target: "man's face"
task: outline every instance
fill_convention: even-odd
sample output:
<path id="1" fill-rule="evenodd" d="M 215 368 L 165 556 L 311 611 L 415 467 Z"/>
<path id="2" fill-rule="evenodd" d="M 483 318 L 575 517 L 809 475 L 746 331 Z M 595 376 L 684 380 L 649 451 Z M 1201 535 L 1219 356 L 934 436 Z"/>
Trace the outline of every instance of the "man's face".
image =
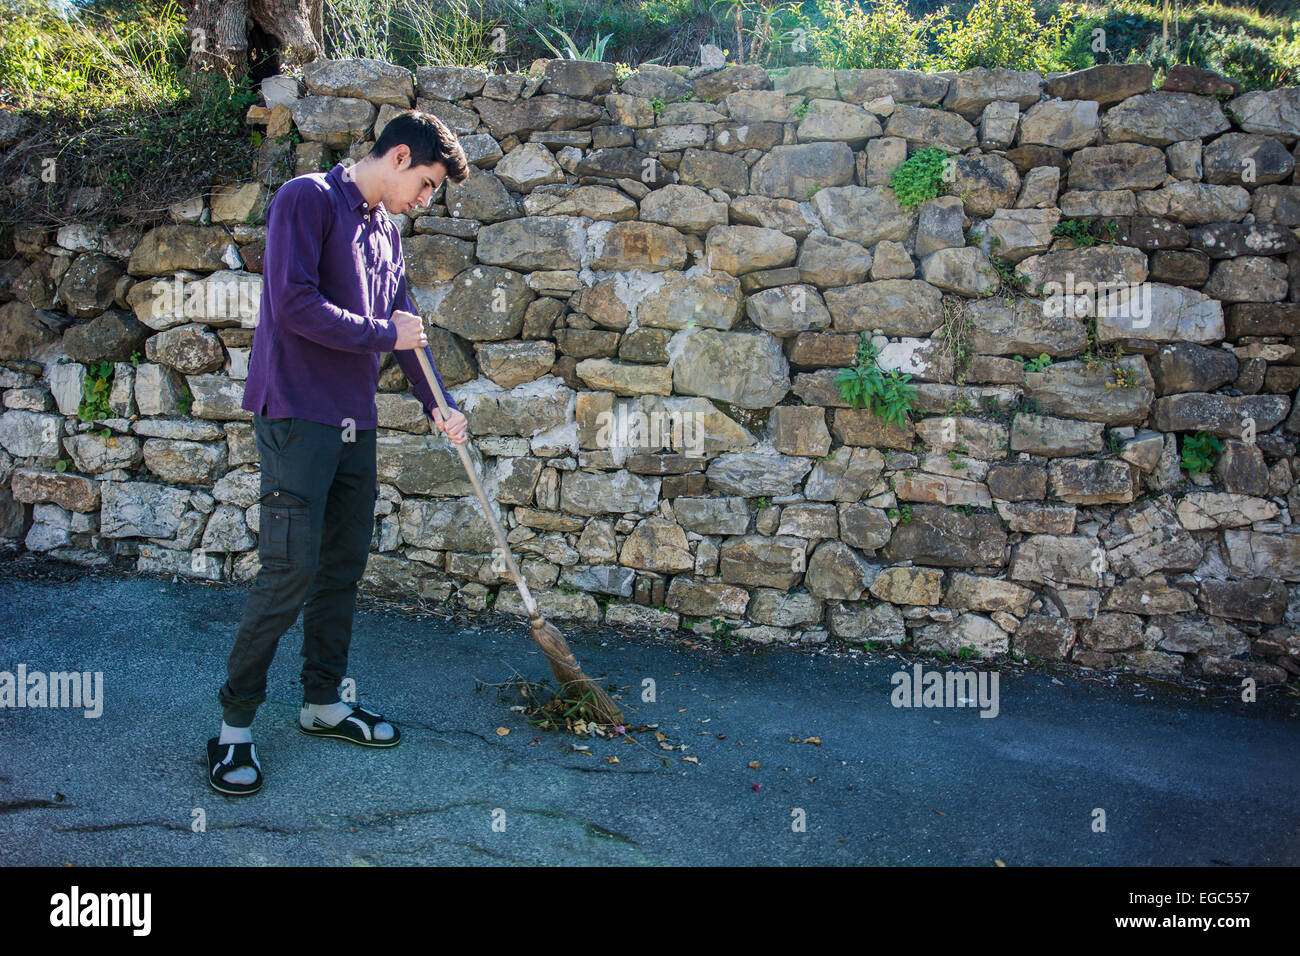
<path id="1" fill-rule="evenodd" d="M 390 170 L 388 194 L 383 201 L 386 208 L 393 214 L 408 213 L 411 209 L 427 206 L 431 200 L 432 195 L 441 185 L 447 174 L 446 166 L 441 160 L 432 164 L 410 167 L 410 150 L 405 146 L 399 146 L 390 152 L 392 163 Z"/>

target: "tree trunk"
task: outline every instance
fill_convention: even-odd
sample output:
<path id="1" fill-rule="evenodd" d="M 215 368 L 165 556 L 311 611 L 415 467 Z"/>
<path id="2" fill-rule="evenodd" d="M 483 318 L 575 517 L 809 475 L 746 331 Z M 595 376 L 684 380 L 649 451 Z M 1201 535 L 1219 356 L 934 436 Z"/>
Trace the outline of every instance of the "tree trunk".
<path id="1" fill-rule="evenodd" d="M 323 52 L 323 0 L 249 0 L 249 9 L 253 18 L 264 31 L 279 41 L 281 55 L 286 63 L 301 64 L 317 59 Z"/>
<path id="2" fill-rule="evenodd" d="M 285 63 L 298 64 L 313 61 L 323 53 L 322 30 L 323 0 L 182 0 L 187 15 L 186 30 L 192 40 L 186 70 L 192 75 L 215 73 L 233 80 L 247 78 L 250 68 L 249 32 L 255 23 L 272 41 L 272 49 L 253 51 L 257 53 L 278 54 Z"/>
<path id="3" fill-rule="evenodd" d="M 229 78 L 242 78 L 248 74 L 248 56 L 246 0 L 191 0 L 186 9 L 187 16 L 186 30 L 190 38 L 190 51 L 186 67 L 187 72 L 196 75 L 212 73 Z"/>

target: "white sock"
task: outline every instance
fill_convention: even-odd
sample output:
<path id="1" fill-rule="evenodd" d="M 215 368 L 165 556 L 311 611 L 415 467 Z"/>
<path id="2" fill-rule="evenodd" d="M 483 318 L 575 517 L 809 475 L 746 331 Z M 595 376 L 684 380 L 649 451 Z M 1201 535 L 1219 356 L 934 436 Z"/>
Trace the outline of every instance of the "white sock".
<path id="1" fill-rule="evenodd" d="M 312 728 L 317 717 L 325 724 L 331 727 L 336 726 L 352 714 L 352 707 L 340 700 L 331 704 L 316 705 L 304 703 L 300 713 L 300 725 L 306 728 Z M 392 726 L 386 722 L 381 722 L 375 725 L 373 732 L 375 740 L 390 740 L 394 735 Z"/>
<path id="2" fill-rule="evenodd" d="M 240 728 L 230 726 L 223 721 L 218 742 L 223 745 L 230 744 L 251 743 L 253 739 L 250 727 Z M 236 784 L 250 784 L 256 781 L 257 775 L 256 767 L 242 767 L 221 774 L 221 778 L 224 782 Z"/>

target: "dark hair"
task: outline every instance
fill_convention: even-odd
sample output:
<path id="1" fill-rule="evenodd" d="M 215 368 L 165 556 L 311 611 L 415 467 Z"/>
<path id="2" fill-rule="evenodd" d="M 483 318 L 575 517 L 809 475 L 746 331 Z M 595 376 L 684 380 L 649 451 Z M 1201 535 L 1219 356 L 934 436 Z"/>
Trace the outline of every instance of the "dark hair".
<path id="1" fill-rule="evenodd" d="M 410 166 L 421 166 L 441 162 L 446 166 L 448 179 L 461 184 L 468 176 L 468 161 L 461 143 L 441 119 L 429 113 L 417 110 L 408 110 L 397 115 L 387 123 L 370 151 L 370 156 L 381 157 L 398 145 L 407 145 L 411 153 Z"/>

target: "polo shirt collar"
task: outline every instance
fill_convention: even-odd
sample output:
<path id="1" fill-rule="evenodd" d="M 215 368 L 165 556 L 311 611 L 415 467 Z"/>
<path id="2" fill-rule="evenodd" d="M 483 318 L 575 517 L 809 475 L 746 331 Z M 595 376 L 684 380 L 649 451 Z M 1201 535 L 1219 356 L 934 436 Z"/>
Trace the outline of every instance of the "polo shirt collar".
<path id="1" fill-rule="evenodd" d="M 328 175 L 337 187 L 341 189 L 350 209 L 361 209 L 365 212 L 373 211 L 364 209 L 366 202 L 365 198 L 359 189 L 354 180 L 348 178 L 343 175 L 345 168 L 341 162 L 333 167 Z M 374 208 L 376 209 L 382 204 L 376 203 Z"/>

